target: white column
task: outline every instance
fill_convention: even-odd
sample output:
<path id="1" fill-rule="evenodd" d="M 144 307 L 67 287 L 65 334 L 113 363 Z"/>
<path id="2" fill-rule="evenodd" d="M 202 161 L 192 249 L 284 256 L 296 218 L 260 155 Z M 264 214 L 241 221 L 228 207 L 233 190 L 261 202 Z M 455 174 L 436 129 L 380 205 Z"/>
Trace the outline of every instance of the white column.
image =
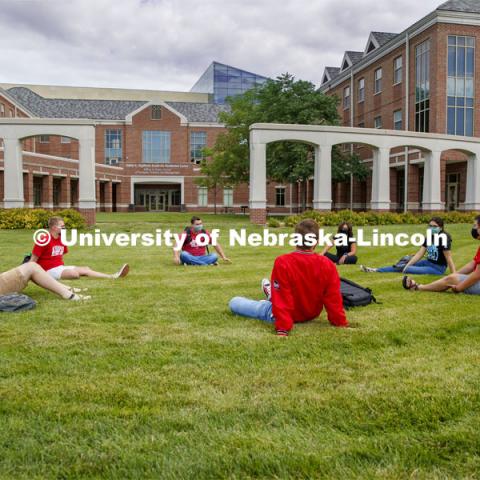
<path id="1" fill-rule="evenodd" d="M 23 171 L 22 144 L 18 138 L 3 138 L 4 150 L 4 208 L 19 208 L 24 207 Z"/>
<path id="2" fill-rule="evenodd" d="M 96 203 L 95 172 L 95 143 L 93 139 L 88 138 L 86 139 L 79 139 L 79 196 L 78 205 L 79 209 L 96 209 Z"/>
<path id="3" fill-rule="evenodd" d="M 390 210 L 390 149 L 388 148 L 373 149 L 373 162 L 372 181 L 371 204 L 371 210 Z"/>
<path id="4" fill-rule="evenodd" d="M 444 210 L 444 204 L 441 200 L 441 164 L 440 160 L 442 151 L 433 151 L 424 154 L 425 158 L 424 169 L 424 189 L 423 194 L 422 209 L 427 211 Z"/>
<path id="5" fill-rule="evenodd" d="M 331 174 L 331 160 L 332 146 L 330 145 L 315 146 L 314 183 L 313 206 L 314 210 L 331 210 L 332 205 Z"/>
<path id="6" fill-rule="evenodd" d="M 465 202 L 462 206 L 462 210 L 480 210 L 480 153 L 469 156 L 467 166 L 467 172 L 466 195 Z"/>
<path id="7" fill-rule="evenodd" d="M 262 143 L 256 143 L 252 142 L 250 145 L 250 174 L 249 197 L 249 203 L 250 209 L 266 209 L 266 144 Z"/>

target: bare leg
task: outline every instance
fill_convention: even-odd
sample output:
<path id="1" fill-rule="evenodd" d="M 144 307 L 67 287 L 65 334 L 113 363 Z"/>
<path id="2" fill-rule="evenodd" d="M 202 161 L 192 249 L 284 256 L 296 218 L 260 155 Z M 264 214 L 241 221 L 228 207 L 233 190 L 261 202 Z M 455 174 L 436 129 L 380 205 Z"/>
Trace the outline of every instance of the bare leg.
<path id="1" fill-rule="evenodd" d="M 18 267 L 22 273 L 27 279 L 32 281 L 39 286 L 48 290 L 58 295 L 64 299 L 69 299 L 72 295 L 72 291 L 70 290 L 64 285 L 54 279 L 48 274 L 35 262 L 29 262 Z"/>
<path id="2" fill-rule="evenodd" d="M 61 278 L 64 279 L 77 279 L 81 276 L 85 276 L 93 278 L 111 279 L 115 279 L 124 277 L 128 274 L 129 270 L 128 264 L 124 264 L 118 272 L 114 274 L 106 274 L 101 272 L 93 271 L 90 267 L 86 266 L 80 267 L 76 267 L 63 270 Z"/>
<path id="3" fill-rule="evenodd" d="M 461 280 L 460 279 L 459 275 L 455 274 L 451 274 L 439 280 L 433 282 L 429 284 L 422 285 L 418 284 L 418 290 L 424 291 L 441 292 L 448 290 L 451 286 L 459 284 Z"/>
<path id="4" fill-rule="evenodd" d="M 81 276 L 85 276 L 95 278 L 111 279 L 115 277 L 112 275 L 94 271 L 88 267 L 76 267 L 71 269 L 65 269 L 62 273 L 61 279 L 77 279 Z"/>

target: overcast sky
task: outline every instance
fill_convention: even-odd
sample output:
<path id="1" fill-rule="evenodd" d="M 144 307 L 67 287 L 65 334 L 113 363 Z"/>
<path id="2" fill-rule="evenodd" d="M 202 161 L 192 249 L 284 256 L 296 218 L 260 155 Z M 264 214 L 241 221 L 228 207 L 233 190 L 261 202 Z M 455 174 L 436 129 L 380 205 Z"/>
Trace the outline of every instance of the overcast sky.
<path id="1" fill-rule="evenodd" d="M 442 4 L 441 0 L 233 0 L 0 0 L 0 82 L 135 88 L 188 91 L 208 65 L 214 60 L 271 77 L 287 71 L 300 78 L 319 84 L 325 66 L 339 66 L 344 50 L 363 50 L 370 31 L 400 32 Z"/>

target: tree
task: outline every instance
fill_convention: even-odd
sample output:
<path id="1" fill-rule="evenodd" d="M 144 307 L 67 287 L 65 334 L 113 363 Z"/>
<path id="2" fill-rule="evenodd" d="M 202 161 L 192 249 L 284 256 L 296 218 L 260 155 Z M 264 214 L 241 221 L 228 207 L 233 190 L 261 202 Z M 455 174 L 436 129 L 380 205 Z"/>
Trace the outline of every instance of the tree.
<path id="1" fill-rule="evenodd" d="M 211 152 L 211 159 L 202 166 L 202 173 L 208 177 L 211 168 L 222 177 L 224 182 L 233 185 L 249 181 L 249 128 L 254 123 L 274 123 L 324 125 L 338 125 L 339 119 L 337 110 L 338 98 L 325 95 L 310 82 L 295 79 L 292 75 L 286 73 L 238 96 L 228 99 L 230 111 L 221 113 L 220 118 L 228 130 L 219 135 L 215 145 Z M 304 143 L 282 141 L 267 145 L 267 176 L 275 181 L 293 183 L 300 182 L 305 184 L 314 172 L 314 152 L 312 146 Z M 332 177 L 334 181 L 343 181 L 346 174 L 360 175 L 364 168 L 359 159 L 343 153 L 334 146 L 332 158 Z M 302 204 L 306 203 L 305 195 Z M 216 163 L 214 168 L 209 165 Z M 349 170 L 345 172 L 347 165 Z"/>
<path id="2" fill-rule="evenodd" d="M 217 214 L 217 195 L 218 189 L 223 187 L 225 185 L 226 179 L 223 168 L 222 162 L 217 160 L 217 154 L 214 150 L 205 148 L 203 153 L 205 157 L 201 163 L 201 171 L 205 176 L 196 178 L 195 183 L 200 186 L 205 187 L 209 190 L 213 190 L 214 196 L 214 214 Z M 211 158 L 211 162 L 206 160 L 207 156 Z"/>

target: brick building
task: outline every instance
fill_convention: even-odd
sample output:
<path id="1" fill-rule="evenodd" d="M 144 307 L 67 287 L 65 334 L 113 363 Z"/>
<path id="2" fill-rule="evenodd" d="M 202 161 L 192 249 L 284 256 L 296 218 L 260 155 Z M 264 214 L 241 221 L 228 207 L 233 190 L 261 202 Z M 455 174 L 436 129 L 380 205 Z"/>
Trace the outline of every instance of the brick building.
<path id="1" fill-rule="evenodd" d="M 264 77 L 214 62 L 201 77 L 201 86 L 197 82 L 191 92 L 170 92 L 29 85 L 0 84 L 0 119 L 4 124 L 16 118 L 71 120 L 89 119 L 95 127 L 95 175 L 97 211 L 213 211 L 216 202 L 219 211 L 244 212 L 248 203 L 248 186 L 244 185 L 212 191 L 198 185 L 194 180 L 201 175 L 199 165 L 202 159 L 202 148 L 213 146 L 218 135 L 224 128 L 219 119 L 219 113 L 227 109 L 224 103 L 225 95 L 237 94 L 265 80 Z M 79 206 L 79 143 L 77 138 L 43 134 L 21 139 L 23 167 L 23 206 L 53 209 Z M 296 203 L 297 188 L 272 183 L 269 187 L 269 207 L 272 212 L 289 214 Z M 18 206 L 19 202 L 5 202 L 3 148 L 0 143 L 0 206 Z"/>
<path id="2" fill-rule="evenodd" d="M 480 91 L 480 3 L 476 0 L 450 0 L 400 33 L 371 32 L 361 51 L 346 51 L 339 67 L 327 67 L 323 73 L 321 89 L 325 94 L 339 96 L 339 114 L 345 126 L 417 131 L 472 137 L 480 137 L 480 97 L 476 92 Z M 421 150 L 411 144 L 390 151 L 390 186 L 392 210 L 422 210 L 424 158 Z M 458 151 L 447 151 L 441 157 L 441 194 L 446 210 L 460 209 L 465 201 L 467 178 L 467 156 Z M 334 208 L 352 207 L 358 209 L 370 208 L 371 177 L 364 182 L 355 181 L 333 185 Z M 355 152 L 371 167 L 372 152 L 367 145 L 343 145 L 342 148 Z"/>

